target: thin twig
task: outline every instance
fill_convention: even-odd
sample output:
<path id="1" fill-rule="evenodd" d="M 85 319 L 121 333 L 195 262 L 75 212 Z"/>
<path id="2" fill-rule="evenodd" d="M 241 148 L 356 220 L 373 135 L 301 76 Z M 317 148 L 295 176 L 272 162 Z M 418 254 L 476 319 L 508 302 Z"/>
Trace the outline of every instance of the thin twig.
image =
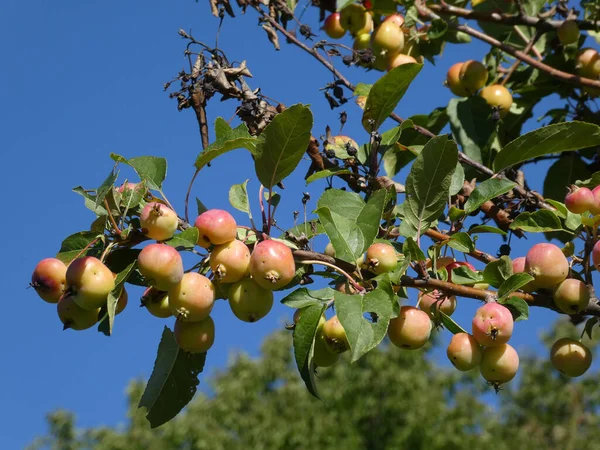
<path id="1" fill-rule="evenodd" d="M 304 260 L 299 262 L 303 264 L 318 264 L 326 266 L 331 268 L 338 272 L 346 277 L 351 285 L 360 292 L 364 292 L 365 288 L 356 283 L 354 279 L 346 272 L 340 268 L 333 264 L 327 262 L 316 260 Z"/>

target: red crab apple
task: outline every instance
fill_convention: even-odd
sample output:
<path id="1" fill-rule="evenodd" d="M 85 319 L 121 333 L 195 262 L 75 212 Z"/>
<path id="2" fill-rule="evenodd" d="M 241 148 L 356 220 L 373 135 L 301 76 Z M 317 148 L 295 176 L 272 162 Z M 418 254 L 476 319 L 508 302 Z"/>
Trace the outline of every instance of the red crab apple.
<path id="1" fill-rule="evenodd" d="M 492 302 L 484 305 L 477 310 L 472 322 L 472 333 L 474 337 L 480 345 L 492 347 L 493 346 L 499 346 L 506 343 L 512 335 L 514 325 L 514 321 L 511 312 L 505 307 L 498 303 Z"/>
<path id="2" fill-rule="evenodd" d="M 167 318 L 173 315 L 169 305 L 168 293 L 151 287 L 146 289 L 141 298 L 141 306 L 146 308 L 151 315 L 160 318 Z"/>
<path id="3" fill-rule="evenodd" d="M 542 288 L 547 289 L 551 289 L 559 283 L 566 279 L 569 272 L 569 263 L 560 248 L 553 244 L 549 243 L 540 243 L 532 246 L 526 254 L 525 267 L 525 271 L 534 277 L 533 283 L 537 289 Z"/>
<path id="4" fill-rule="evenodd" d="M 172 238 L 178 226 L 178 218 L 175 212 L 167 206 L 161 203 L 155 202 L 149 202 L 143 209 L 140 215 L 140 222 L 143 233 L 151 239 L 162 241 Z"/>
<path id="5" fill-rule="evenodd" d="M 115 315 L 117 315 L 121 313 L 126 307 L 128 303 L 128 294 L 125 288 L 123 287 L 120 295 L 117 302 L 115 310 Z"/>
<path id="6" fill-rule="evenodd" d="M 402 29 L 398 24 L 398 20 L 394 14 L 384 20 L 374 31 L 371 37 L 371 45 L 375 54 L 383 53 L 387 55 L 398 53 L 404 48 L 404 33 Z"/>
<path id="7" fill-rule="evenodd" d="M 237 235 L 237 225 L 232 215 L 226 211 L 218 209 L 211 209 L 199 215 L 196 219 L 194 225 L 199 231 L 198 245 L 204 248 L 208 248 L 212 245 L 219 245 L 227 243 L 235 239 Z"/>
<path id="8" fill-rule="evenodd" d="M 164 244 L 150 244 L 143 249 L 138 256 L 138 269 L 152 287 L 164 291 L 166 291 L 180 282 L 183 276 L 183 263 L 178 251 L 174 248 Z"/>
<path id="9" fill-rule="evenodd" d="M 95 325 L 98 320 L 98 315 L 100 311 L 100 308 L 92 309 L 82 309 L 75 301 L 75 297 L 67 293 L 60 298 L 57 304 L 57 310 L 59 318 L 64 325 L 63 329 L 83 330 L 88 329 Z"/>
<path id="10" fill-rule="evenodd" d="M 590 368 L 592 361 L 592 354 L 588 348 L 580 342 L 576 340 L 568 338 L 561 338 L 554 343 L 551 349 L 550 354 L 551 361 L 554 367 L 562 373 L 570 377 L 577 377 L 582 375 Z"/>
<path id="11" fill-rule="evenodd" d="M 472 60 L 468 60 L 462 64 L 459 75 L 462 85 L 468 93 L 473 94 L 484 86 L 488 78 L 488 70 L 483 64 L 478 61 Z"/>
<path id="12" fill-rule="evenodd" d="M 193 322 L 204 320 L 211 313 L 215 299 L 215 290 L 211 281 L 204 276 L 196 272 L 189 272 L 184 274 L 180 282 L 168 291 L 170 309 L 175 317 L 180 321 Z"/>
<path id="13" fill-rule="evenodd" d="M 476 271 L 476 268 L 471 264 L 467 262 L 460 261 L 456 261 L 449 264 L 445 267 L 448 275 L 448 281 L 452 283 L 452 270 L 456 269 L 460 267 L 464 266 L 468 267 L 471 271 Z"/>
<path id="14" fill-rule="evenodd" d="M 577 59 L 577 70 L 580 75 L 589 78 L 596 79 L 600 73 L 600 56 L 596 50 L 592 48 L 584 48 L 579 51 Z"/>
<path id="15" fill-rule="evenodd" d="M 341 25 L 340 20 L 340 13 L 334 12 L 325 19 L 324 24 L 322 28 L 329 37 L 333 39 L 340 39 L 345 35 L 346 31 Z"/>
<path id="16" fill-rule="evenodd" d="M 476 367 L 480 364 L 482 358 L 483 352 L 482 348 L 473 336 L 469 334 L 461 332 L 456 334 L 453 336 L 447 349 L 447 356 L 451 363 L 460 371 L 468 371 Z"/>
<path id="17" fill-rule="evenodd" d="M 460 76 L 460 72 L 462 67 L 464 63 L 462 61 L 451 66 L 447 73 L 446 84 L 453 94 L 460 97 L 468 97 L 469 93 L 466 88 L 462 83 Z"/>
<path id="18" fill-rule="evenodd" d="M 429 316 L 423 311 L 411 306 L 401 306 L 398 317 L 390 320 L 388 331 L 388 337 L 393 344 L 404 349 L 417 349 L 423 347 L 429 339 L 432 328 L 432 323 Z"/>
<path id="19" fill-rule="evenodd" d="M 108 295 L 115 286 L 114 275 L 100 260 L 94 257 L 88 256 L 73 260 L 68 267 L 66 272 L 67 292 L 71 295 L 76 303 L 83 309 L 94 310 L 106 304 Z"/>
<path id="20" fill-rule="evenodd" d="M 228 243 L 216 246 L 211 252 L 209 261 L 211 269 L 215 275 L 216 279 L 223 283 L 233 283 L 248 275 L 250 271 L 250 252 L 247 246 L 242 241 L 234 240 Z"/>
<path id="21" fill-rule="evenodd" d="M 346 351 L 350 348 L 349 342 L 344 328 L 339 320 L 338 316 L 336 314 L 324 323 L 322 331 L 324 337 L 327 345 L 332 352 L 337 353 L 342 353 Z"/>
<path id="22" fill-rule="evenodd" d="M 489 106 L 497 110 L 500 117 L 503 118 L 508 114 L 512 105 L 513 101 L 512 95 L 508 89 L 501 85 L 496 84 L 494 85 L 487 86 L 480 91 L 480 96 L 487 102 Z"/>
<path id="23" fill-rule="evenodd" d="M 265 240 L 256 245 L 251 255 L 250 264 L 250 272 L 255 282 L 260 286 L 266 289 L 273 290 L 279 289 L 285 286 L 294 278 L 295 272 L 295 264 L 291 250 L 286 245 L 281 242 L 273 240 Z"/>
<path id="24" fill-rule="evenodd" d="M 451 317 L 456 309 L 457 301 L 455 296 L 448 296 L 438 291 L 435 290 L 430 292 L 420 292 L 419 295 L 419 303 L 418 301 L 419 308 L 433 318 L 438 315 L 436 311 L 440 311 Z"/>
<path id="25" fill-rule="evenodd" d="M 496 387 L 513 379 L 519 367 L 519 358 L 517 353 L 513 347 L 507 344 L 500 345 L 502 346 L 484 347 L 482 358 L 480 364 L 480 369 L 482 377 Z"/>
<path id="26" fill-rule="evenodd" d="M 215 325 L 213 319 L 208 315 L 204 320 L 196 322 L 186 322 L 179 320 L 175 321 L 174 333 L 175 339 L 180 348 L 185 351 L 191 353 L 203 353 L 208 351 L 214 343 L 215 337 Z"/>
<path id="27" fill-rule="evenodd" d="M 590 295 L 587 286 L 583 281 L 572 278 L 563 281 L 554 288 L 553 296 L 555 305 L 562 311 L 568 314 L 575 314 L 584 310 L 589 305 Z"/>
<path id="28" fill-rule="evenodd" d="M 600 186 L 598 186 L 591 190 L 594 196 L 594 204 L 590 210 L 591 213 L 595 215 L 600 214 Z"/>
<path id="29" fill-rule="evenodd" d="M 579 40 L 580 32 L 579 28 L 576 22 L 569 20 L 565 20 L 560 26 L 557 30 L 557 34 L 560 42 L 564 45 L 569 45 L 574 43 Z"/>
<path id="30" fill-rule="evenodd" d="M 67 266 L 61 261 L 55 258 L 45 258 L 37 264 L 32 274 L 30 286 L 34 288 L 37 294 L 45 301 L 49 303 L 57 303 L 65 290 L 66 284 L 66 276 Z"/>
<path id="31" fill-rule="evenodd" d="M 412 56 L 400 53 L 390 60 L 388 67 L 388 71 L 393 69 L 401 65 L 412 63 L 417 63 L 417 60 Z"/>
<path id="32" fill-rule="evenodd" d="M 231 285 L 228 294 L 229 304 L 232 311 L 237 318 L 245 322 L 255 322 L 266 316 L 270 311 L 273 305 L 273 292 L 260 286 L 252 278 L 245 278 Z"/>
<path id="33" fill-rule="evenodd" d="M 525 273 L 525 263 L 526 257 L 516 257 L 512 262 L 513 274 L 521 273 Z M 533 292 L 536 288 L 532 280 L 520 289 L 526 292 Z"/>
<path id="34" fill-rule="evenodd" d="M 380 274 L 391 272 L 396 268 L 397 260 L 396 252 L 393 246 L 382 243 L 376 243 L 369 246 L 366 253 L 366 263 L 369 269 L 379 275 Z"/>
<path id="35" fill-rule="evenodd" d="M 585 187 L 579 188 L 573 184 L 565 198 L 565 205 L 569 211 L 575 214 L 581 214 L 589 211 L 596 210 L 597 202 L 594 193 L 589 189 Z"/>

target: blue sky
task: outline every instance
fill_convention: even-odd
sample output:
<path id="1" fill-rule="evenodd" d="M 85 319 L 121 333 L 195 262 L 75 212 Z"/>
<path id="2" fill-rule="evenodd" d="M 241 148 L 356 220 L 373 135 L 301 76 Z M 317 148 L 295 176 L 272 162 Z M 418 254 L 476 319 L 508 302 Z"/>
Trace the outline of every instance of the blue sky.
<path id="1" fill-rule="evenodd" d="M 168 157 L 169 166 L 165 192 L 180 214 L 194 159 L 201 148 L 195 117 L 191 110 L 181 112 L 162 90 L 162 85 L 187 64 L 182 54 L 186 43 L 176 34 L 179 28 L 189 29 L 196 38 L 213 44 L 218 20 L 211 16 L 206 2 L 118 2 L 114 0 L 77 2 L 30 1 L 4 3 L 0 17 L 3 69 L 0 73 L 0 149 L 3 158 L 5 219 L 2 225 L 4 256 L 0 263 L 5 286 L 4 303 L 2 393 L 0 448 L 20 448 L 45 431 L 44 413 L 60 407 L 76 411 L 79 426 L 114 425 L 124 420 L 126 384 L 134 377 L 149 377 L 164 323 L 172 326 L 172 320 L 158 320 L 136 306 L 141 291 L 130 288 L 130 306 L 116 321 L 114 336 L 108 338 L 92 329 L 87 332 L 62 331 L 54 306 L 44 303 L 27 287 L 33 268 L 40 259 L 54 255 L 67 235 L 87 229 L 94 218 L 71 188 L 80 185 L 91 189 L 99 185 L 111 169 L 110 151 L 127 156 L 151 155 Z M 256 15 L 251 12 L 234 20 L 225 20 L 219 44 L 231 60 L 246 60 L 254 77 L 248 83 L 287 105 L 300 102 L 312 105 L 316 126 L 312 133 L 322 135 L 326 124 L 337 130 L 339 110 L 331 111 L 318 89 L 332 78 L 306 54 L 282 42 L 282 51 L 276 53 L 257 24 Z M 217 339 L 207 361 L 207 373 L 224 366 L 233 352 L 240 350 L 255 354 L 263 337 L 291 317 L 290 310 L 277 303 L 268 317 L 257 324 L 244 324 L 234 318 L 225 302 L 218 302 L 213 314 L 217 327 Z M 449 47 L 435 67 L 428 63 L 396 110 L 402 116 L 428 112 L 434 107 L 446 105 L 452 95 L 441 85 L 447 68 L 455 62 L 484 56 L 485 48 L 479 45 Z M 251 201 L 257 198 L 258 181 L 253 177 L 251 157 L 241 150 L 216 161 L 198 177 L 193 193 L 209 207 L 229 209 L 228 187 L 250 178 Z M 287 180 L 283 207 L 279 207 L 279 224 L 290 225 L 292 210 L 301 208 L 302 191 L 313 193 L 309 208 L 313 208 L 323 184 L 305 187 L 303 177 L 308 165 L 305 160 L 299 170 Z M 515 347 L 542 350 L 536 342 L 540 330 L 556 316 L 536 309 L 530 322 L 516 326 Z M 362 143 L 366 140 L 357 106 L 348 103 L 349 120 L 344 131 Z M 209 119 L 233 116 L 235 103 L 212 101 L 208 109 Z M 456 319 L 467 327 L 478 302 L 462 299 Z M 377 75 L 350 68 L 347 73 L 352 82 L 373 82 Z M 538 164 L 529 171 L 531 185 L 539 188 L 547 165 Z M 535 236 L 527 243 L 513 241 L 514 256 L 519 256 L 542 236 Z M 499 240 L 481 242 L 482 249 L 495 254 Z M 310 23 L 316 23 L 316 12 L 311 10 L 304 17 Z M 123 169 L 120 177 L 133 180 L 135 175 Z M 247 224 L 246 216 L 234 214 L 240 223 Z"/>

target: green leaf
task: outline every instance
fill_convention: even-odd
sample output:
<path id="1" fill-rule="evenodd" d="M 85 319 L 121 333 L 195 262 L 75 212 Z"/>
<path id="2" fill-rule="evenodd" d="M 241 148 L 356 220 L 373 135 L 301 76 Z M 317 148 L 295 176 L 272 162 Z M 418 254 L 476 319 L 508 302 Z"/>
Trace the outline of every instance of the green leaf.
<path id="1" fill-rule="evenodd" d="M 508 296 L 512 293 L 526 285 L 534 279 L 534 277 L 527 273 L 518 273 L 514 274 L 501 284 L 498 290 L 499 297 L 503 298 Z"/>
<path id="2" fill-rule="evenodd" d="M 245 212 L 251 217 L 251 212 L 250 208 L 248 195 L 247 190 L 247 186 L 249 179 L 240 184 L 236 184 L 231 187 L 229 191 L 229 201 L 232 206 L 236 209 L 240 211 Z"/>
<path id="3" fill-rule="evenodd" d="M 224 133 L 198 155 L 195 164 L 196 169 L 199 170 L 214 159 L 223 154 L 236 149 L 243 148 L 249 150 L 253 155 L 255 152 L 256 143 L 257 139 L 249 134 L 246 124 L 241 123 L 238 127 L 231 129 Z"/>
<path id="4" fill-rule="evenodd" d="M 585 335 L 587 335 L 589 339 L 593 339 L 592 334 L 594 326 L 595 326 L 600 322 L 600 318 L 598 317 L 593 317 L 589 319 L 586 322 L 583 332 L 581 336 L 582 337 Z"/>
<path id="5" fill-rule="evenodd" d="M 577 180 L 575 184 L 580 187 L 583 187 L 594 188 L 599 185 L 600 185 L 600 171 L 593 173 L 590 178 L 583 180 Z"/>
<path id="6" fill-rule="evenodd" d="M 108 193 L 112 188 L 118 176 L 118 172 L 112 170 L 111 172 L 96 191 L 96 196 L 95 201 L 96 203 L 95 207 L 97 208 L 101 204 Z"/>
<path id="7" fill-rule="evenodd" d="M 449 140 L 447 136 L 438 136 L 430 140 L 425 146 L 413 164 L 406 181 L 406 199 L 404 203 L 404 219 L 401 224 L 400 233 L 407 237 L 415 237 L 419 234 L 425 232 L 444 210 L 448 199 L 452 177 L 457 165 L 458 151 L 455 143 Z"/>
<path id="8" fill-rule="evenodd" d="M 146 417 L 150 424 L 151 428 L 155 428 L 167 422 L 176 416 L 193 398 L 199 383 L 197 375 L 203 371 L 207 353 L 195 354 L 187 353 L 180 349 L 176 342 L 173 334 L 169 328 L 165 327 L 162 334 L 162 338 L 158 348 L 158 352 L 153 371 L 138 406 L 146 408 Z"/>
<path id="9" fill-rule="evenodd" d="M 508 234 L 504 231 L 496 227 L 487 225 L 478 225 L 469 229 L 468 233 L 470 234 L 487 233 L 499 234 L 504 236 Z"/>
<path id="10" fill-rule="evenodd" d="M 394 110 L 413 80 L 421 70 L 423 64 L 413 64 L 409 63 L 396 67 L 380 78 L 372 87 L 369 93 L 363 113 L 362 122 L 364 129 L 369 133 L 373 130 L 377 130 Z"/>
<path id="11" fill-rule="evenodd" d="M 449 316 L 442 311 L 438 310 L 439 316 L 444 327 L 449 331 L 454 334 L 461 333 L 466 333 L 468 332 L 464 329 L 456 322 Z"/>
<path id="12" fill-rule="evenodd" d="M 594 146 L 600 145 L 600 126 L 590 123 L 573 121 L 569 122 L 551 125 L 529 132 L 519 137 L 505 146 L 497 155 L 494 162 L 494 171 L 498 172 L 514 165 L 540 156 L 568 151 L 579 150 Z"/>
<path id="13" fill-rule="evenodd" d="M 309 290 L 306 288 L 300 288 L 294 291 L 281 300 L 281 303 L 289 307 L 297 309 L 315 305 L 322 305 L 334 299 L 334 290 L 328 287 L 318 290 Z"/>
<path id="14" fill-rule="evenodd" d="M 456 284 L 463 285 L 471 285 L 479 283 L 484 281 L 483 276 L 480 272 L 475 272 L 466 266 L 462 266 L 452 269 L 452 282 Z"/>
<path id="15" fill-rule="evenodd" d="M 516 186 L 516 183 L 506 179 L 493 178 L 484 181 L 478 185 L 469 197 L 464 207 L 466 213 L 469 214 L 475 211 L 484 203 L 508 192 Z"/>
<path id="16" fill-rule="evenodd" d="M 465 174 L 464 169 L 460 163 L 461 162 L 457 162 L 456 169 L 453 174 L 451 181 L 451 184 L 449 190 L 449 196 L 453 196 L 460 192 L 463 187 L 465 178 Z"/>
<path id="17" fill-rule="evenodd" d="M 108 296 L 107 301 L 107 314 L 103 320 L 100 323 L 98 327 L 98 331 L 103 332 L 106 336 L 111 336 L 114 324 L 115 313 L 118 300 L 122 293 L 125 283 L 131 274 L 134 272 L 137 262 L 135 259 L 122 271 L 118 273 L 115 282 L 115 286 Z"/>
<path id="18" fill-rule="evenodd" d="M 529 232 L 564 231 L 559 219 L 553 211 L 545 210 L 539 210 L 534 212 L 524 212 L 518 215 L 510 225 L 510 229 L 518 229 Z"/>
<path id="19" fill-rule="evenodd" d="M 202 213 L 207 211 L 208 209 L 202 202 L 200 199 L 196 198 L 197 208 L 198 215 L 202 214 Z"/>
<path id="20" fill-rule="evenodd" d="M 306 179 L 306 185 L 307 185 L 315 181 L 320 179 L 338 175 L 350 174 L 352 173 L 349 169 L 345 169 L 340 167 L 336 168 L 327 169 L 320 171 L 314 173 Z"/>
<path id="21" fill-rule="evenodd" d="M 270 189 L 290 174 L 296 167 L 307 149 L 311 134 L 313 119 L 310 109 L 306 106 L 297 104 L 276 115 L 259 137 L 256 146 L 255 170 L 259 180 L 265 188 Z"/>
<path id="22" fill-rule="evenodd" d="M 526 301 L 518 297 L 514 296 L 509 298 L 504 301 L 500 301 L 498 302 L 507 307 L 510 311 L 513 317 L 514 321 L 520 321 L 527 320 L 529 316 L 529 306 Z"/>
<path id="23" fill-rule="evenodd" d="M 431 23 L 431 27 L 427 31 L 427 37 L 429 40 L 433 40 L 441 38 L 446 32 L 448 28 L 448 25 L 446 21 L 442 19 L 434 19 Z"/>
<path id="24" fill-rule="evenodd" d="M 96 199 L 96 195 L 91 193 L 86 190 L 82 186 L 78 186 L 72 189 L 72 191 L 80 195 L 84 198 L 85 206 L 92 211 L 98 216 L 107 216 L 108 214 L 106 210 L 103 205 L 97 204 Z"/>
<path id="25" fill-rule="evenodd" d="M 426 258 L 423 252 L 416 243 L 413 238 L 409 237 L 404 240 L 402 251 L 406 258 L 410 261 L 425 261 Z"/>
<path id="26" fill-rule="evenodd" d="M 591 174 L 588 164 L 576 153 L 570 152 L 564 154 L 547 169 L 544 180 L 543 189 L 543 195 L 546 200 L 551 199 L 564 200 L 567 190 L 567 186 L 574 184 L 577 180 L 589 178 Z"/>
<path id="27" fill-rule="evenodd" d="M 199 231 L 196 227 L 192 226 L 177 234 L 176 234 L 170 239 L 164 243 L 179 250 L 186 249 L 193 249 L 196 245 L 198 241 L 199 235 Z"/>
<path id="28" fill-rule="evenodd" d="M 483 272 L 483 280 L 487 283 L 496 288 L 500 286 L 513 275 L 512 260 L 507 256 L 503 256 L 495 261 L 493 261 L 487 264 Z"/>
<path id="29" fill-rule="evenodd" d="M 216 139 L 222 138 L 224 136 L 233 129 L 231 127 L 229 124 L 225 119 L 221 117 L 217 117 L 214 124 L 215 135 Z"/>
<path id="30" fill-rule="evenodd" d="M 326 308 L 326 304 L 316 304 L 302 309 L 301 315 L 295 326 L 293 334 L 293 341 L 295 360 L 301 376 L 304 381 L 307 388 L 312 395 L 319 398 L 315 382 L 313 358 L 315 337 L 317 332 L 319 322 Z"/>
<path id="31" fill-rule="evenodd" d="M 471 252 L 475 250 L 475 245 L 468 233 L 462 232 L 458 232 L 451 235 L 447 245 L 452 248 L 461 252 L 466 253 Z"/>
<path id="32" fill-rule="evenodd" d="M 368 97 L 368 96 L 373 85 L 372 84 L 358 83 L 355 88 L 354 92 L 354 96 L 361 96 Z"/>
<path id="33" fill-rule="evenodd" d="M 303 234 L 306 239 L 310 239 L 317 235 L 324 234 L 325 230 L 323 226 L 316 220 L 312 220 L 305 223 L 299 224 L 287 230 L 281 235 L 284 237 L 288 236 L 288 240 L 290 238 L 289 235 L 292 235 L 296 238 L 300 238 Z"/>
<path id="34" fill-rule="evenodd" d="M 394 296 L 381 289 L 376 289 L 364 295 L 349 295 L 334 291 L 336 313 L 346 332 L 351 349 L 351 361 L 355 362 L 363 355 L 377 346 L 384 339 L 393 311 Z M 370 313 L 372 321 L 365 319 L 364 315 Z"/>
<path id="35" fill-rule="evenodd" d="M 347 6 L 353 3 L 356 3 L 357 0 L 336 0 L 336 11 L 340 11 L 346 7 Z"/>
<path id="36" fill-rule="evenodd" d="M 67 265 L 78 256 L 99 256 L 101 252 L 102 242 L 100 239 L 92 245 L 90 245 L 94 240 L 101 237 L 97 232 L 82 231 L 69 236 L 62 242 L 61 247 L 56 257 Z"/>
<path id="37" fill-rule="evenodd" d="M 165 158 L 149 156 L 143 156 L 139 157 L 135 157 L 128 160 L 127 164 L 131 166 L 136 172 L 142 181 L 145 181 L 147 185 L 150 189 L 158 190 L 162 190 L 162 182 L 165 180 L 167 171 L 167 162 Z"/>

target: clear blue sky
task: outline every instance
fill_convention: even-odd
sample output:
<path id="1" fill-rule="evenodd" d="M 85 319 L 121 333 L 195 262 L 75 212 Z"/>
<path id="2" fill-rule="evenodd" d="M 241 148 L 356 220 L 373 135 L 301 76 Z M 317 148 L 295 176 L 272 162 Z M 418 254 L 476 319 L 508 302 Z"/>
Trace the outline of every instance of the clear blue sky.
<path id="1" fill-rule="evenodd" d="M 54 306 L 45 303 L 27 288 L 33 266 L 41 259 L 55 254 L 65 236 L 88 228 L 94 217 L 71 190 L 74 186 L 97 187 L 112 168 L 109 152 L 132 156 L 151 155 L 168 157 L 169 169 L 164 191 L 180 212 L 195 158 L 201 147 L 193 111 L 177 112 L 175 103 L 161 89 L 186 63 L 182 54 L 186 43 L 177 35 L 178 28 L 190 29 L 197 39 L 213 43 L 218 20 L 211 16 L 206 2 L 124 2 L 120 1 L 50 2 L 33 0 L 3 4 L 0 19 L 3 64 L 0 74 L 0 142 L 4 171 L 3 255 L 0 265 L 4 287 L 3 366 L 0 376 L 2 408 L 0 412 L 0 449 L 19 449 L 45 430 L 44 414 L 58 407 L 76 411 L 79 426 L 114 425 L 125 420 L 125 387 L 133 377 L 149 377 L 164 323 L 172 325 L 172 320 L 160 321 L 137 307 L 140 290 L 130 288 L 130 306 L 116 321 L 114 337 L 108 338 L 92 329 L 86 332 L 62 331 Z M 256 15 L 251 12 L 234 20 L 226 19 L 219 43 L 231 60 L 246 60 L 254 76 L 248 83 L 287 105 L 300 102 L 312 104 L 315 121 L 314 135 L 323 134 L 326 123 L 337 129 L 338 110 L 331 112 L 319 90 L 332 77 L 303 53 L 282 41 L 283 50 L 276 53 L 257 24 Z M 256 324 L 244 324 L 234 318 L 225 302 L 219 302 L 214 311 L 218 338 L 207 359 L 206 373 L 225 365 L 233 352 L 240 350 L 255 354 L 263 337 L 291 317 L 290 311 L 277 303 L 268 318 Z M 447 104 L 451 94 L 441 85 L 447 69 L 454 62 L 484 56 L 484 46 L 449 46 L 435 68 L 428 63 L 396 111 L 403 116 L 429 112 L 432 108 Z M 253 201 L 258 187 L 249 156 L 240 150 L 218 160 L 200 175 L 193 191 L 207 206 L 229 209 L 228 188 L 249 178 Z M 534 309 L 532 321 L 518 325 L 513 341 L 518 348 L 530 347 L 541 351 L 536 337 L 555 314 Z M 278 221 L 283 225 L 291 223 L 291 210 L 300 209 L 306 161 L 300 170 L 288 179 Z M 359 121 L 359 109 L 352 103 L 345 108 L 351 116 L 345 131 L 360 142 L 367 140 Z M 217 116 L 232 117 L 234 102 L 212 101 L 208 111 L 211 123 Z M 477 302 L 462 299 L 457 318 L 467 328 Z M 353 82 L 372 82 L 376 75 L 353 69 L 346 71 Z M 532 184 L 539 188 L 546 166 L 540 164 L 529 174 Z M 481 241 L 481 248 L 494 254 L 500 241 Z M 513 239 L 515 256 L 523 255 L 527 247 Z M 313 209 L 321 185 L 310 186 L 313 197 L 309 205 Z M 305 19 L 316 23 L 316 12 L 310 10 Z M 133 174 L 123 170 L 121 176 L 133 180 Z M 247 223 L 244 215 L 235 215 L 241 223 Z"/>

